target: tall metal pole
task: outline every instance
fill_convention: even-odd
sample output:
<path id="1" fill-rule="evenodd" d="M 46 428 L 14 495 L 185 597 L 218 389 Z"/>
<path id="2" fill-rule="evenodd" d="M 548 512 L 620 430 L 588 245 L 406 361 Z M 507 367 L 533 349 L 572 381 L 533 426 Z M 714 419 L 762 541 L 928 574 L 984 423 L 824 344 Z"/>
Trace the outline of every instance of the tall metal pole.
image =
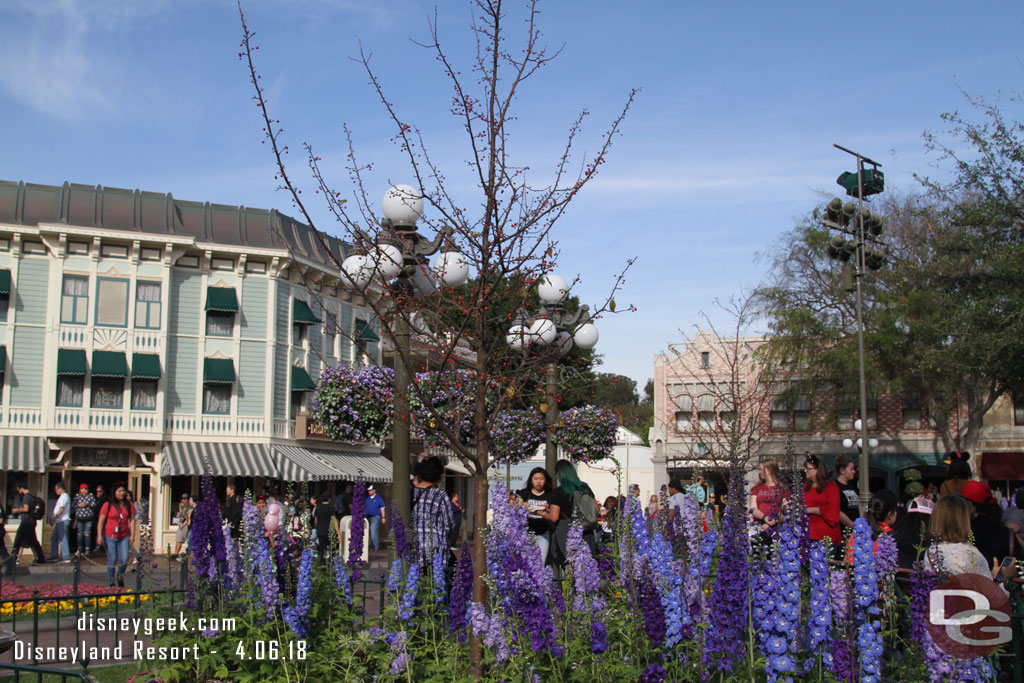
<path id="1" fill-rule="evenodd" d="M 557 364 L 553 361 L 546 366 L 546 376 L 545 391 L 547 399 L 548 408 L 545 414 L 546 430 L 545 453 L 545 466 L 550 476 L 554 477 L 557 460 L 557 450 L 554 440 L 554 433 L 555 423 L 558 411 L 557 402 Z"/>
<path id="2" fill-rule="evenodd" d="M 869 445 L 867 433 L 867 394 L 865 365 L 862 282 L 865 269 L 865 232 L 863 206 L 863 159 L 857 154 L 858 196 L 858 221 L 855 277 L 856 281 L 856 303 L 860 404 L 860 435 L 861 449 L 859 463 L 859 477 L 860 513 L 862 517 L 866 517 L 870 500 L 869 459 Z"/>
<path id="3" fill-rule="evenodd" d="M 408 399 L 409 378 L 405 364 L 411 353 L 409 323 L 400 312 L 396 317 L 395 328 L 396 354 L 394 361 L 395 389 L 393 404 L 393 427 L 392 450 L 393 478 L 392 497 L 398 504 L 399 510 L 407 528 L 410 521 L 410 456 L 409 445 L 410 437 Z"/>

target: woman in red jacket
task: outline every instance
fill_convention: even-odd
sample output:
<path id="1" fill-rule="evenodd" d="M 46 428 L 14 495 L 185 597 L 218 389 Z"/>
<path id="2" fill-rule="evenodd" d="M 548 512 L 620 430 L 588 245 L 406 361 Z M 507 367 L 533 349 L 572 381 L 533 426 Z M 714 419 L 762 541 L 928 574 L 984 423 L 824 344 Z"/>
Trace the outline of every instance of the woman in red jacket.
<path id="1" fill-rule="evenodd" d="M 838 547 L 843 540 L 839 521 L 840 509 L 840 491 L 837 485 L 829 476 L 819 457 L 807 452 L 804 465 L 807 478 L 804 489 L 804 500 L 809 521 L 809 535 L 812 542 L 828 538 L 832 540 L 834 547 Z"/>

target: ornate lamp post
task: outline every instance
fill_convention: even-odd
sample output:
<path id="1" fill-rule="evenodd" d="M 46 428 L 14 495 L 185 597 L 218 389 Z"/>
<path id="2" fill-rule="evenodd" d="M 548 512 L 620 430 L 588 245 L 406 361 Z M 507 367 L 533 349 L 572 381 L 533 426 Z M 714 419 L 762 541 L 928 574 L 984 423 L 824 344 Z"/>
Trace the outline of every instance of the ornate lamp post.
<path id="1" fill-rule="evenodd" d="M 416 231 L 416 223 L 423 213 L 423 197 L 417 189 L 408 185 L 395 185 L 388 190 L 382 201 L 383 220 L 375 238 L 361 231 L 357 233 L 362 243 L 375 245 L 371 253 L 356 253 L 345 259 L 341 267 L 356 289 L 365 289 L 378 274 L 387 285 L 394 305 L 399 308 L 412 297 L 434 293 L 440 284 L 454 288 L 465 283 L 469 276 L 469 266 L 465 256 L 456 249 L 451 240 L 452 229 L 444 228 L 429 242 Z M 395 315 L 395 389 L 393 409 L 393 495 L 407 524 L 410 520 L 409 473 L 409 414 L 408 399 L 409 377 L 404 360 L 410 357 L 410 327 L 406 315 Z M 430 269 L 427 258 L 441 252 Z"/>
<path id="2" fill-rule="evenodd" d="M 545 369 L 545 402 L 541 406 L 546 425 L 545 466 L 549 473 L 553 473 L 557 462 L 557 451 L 554 441 L 553 433 L 557 414 L 557 391 L 561 380 L 557 358 L 567 355 L 574 345 L 587 350 L 595 346 L 599 337 L 598 329 L 591 320 L 588 306 L 583 305 L 572 315 L 564 308 L 564 301 L 568 293 L 568 286 L 564 278 L 552 273 L 543 277 L 537 285 L 541 308 L 533 315 L 521 310 L 508 333 L 507 341 L 512 350 L 523 351 L 531 345 L 546 347 L 552 355 Z"/>

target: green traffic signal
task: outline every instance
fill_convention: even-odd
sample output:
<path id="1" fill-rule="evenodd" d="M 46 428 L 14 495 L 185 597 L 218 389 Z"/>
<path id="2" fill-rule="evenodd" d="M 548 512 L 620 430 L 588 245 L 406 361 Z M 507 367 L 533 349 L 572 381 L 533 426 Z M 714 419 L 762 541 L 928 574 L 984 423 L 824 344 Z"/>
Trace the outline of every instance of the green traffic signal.
<path id="1" fill-rule="evenodd" d="M 883 192 L 884 190 L 884 174 L 876 168 L 869 168 L 862 171 L 863 196 L 865 197 Z M 858 176 L 856 172 L 844 172 L 837 179 L 837 183 L 844 188 L 849 196 L 860 197 L 859 193 Z"/>

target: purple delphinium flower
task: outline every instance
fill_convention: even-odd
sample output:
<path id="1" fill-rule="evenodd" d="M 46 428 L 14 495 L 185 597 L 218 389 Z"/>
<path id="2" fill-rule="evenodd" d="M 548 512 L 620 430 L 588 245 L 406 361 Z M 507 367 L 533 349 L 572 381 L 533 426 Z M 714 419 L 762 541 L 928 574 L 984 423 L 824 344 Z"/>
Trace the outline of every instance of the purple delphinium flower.
<path id="1" fill-rule="evenodd" d="M 362 574 L 359 565 L 362 554 L 365 523 L 366 484 L 362 481 L 356 481 L 354 486 L 353 499 L 351 511 L 351 524 L 350 529 L 348 567 L 351 569 L 350 580 L 353 584 L 359 580 Z"/>
<path id="2" fill-rule="evenodd" d="M 313 552 L 308 549 L 302 552 L 297 581 L 296 596 L 294 605 L 286 605 L 282 610 L 284 621 L 298 638 L 306 638 L 309 634 L 309 613 L 311 604 Z"/>
<path id="3" fill-rule="evenodd" d="M 640 576 L 636 583 L 636 592 L 637 606 L 643 617 L 644 623 L 644 628 L 653 648 L 661 648 L 664 643 L 666 633 L 665 614 L 660 592 L 654 580 L 649 561 L 645 557 L 641 564 Z"/>
<path id="4" fill-rule="evenodd" d="M 403 561 L 401 557 L 396 557 L 392 562 L 387 579 L 387 590 L 391 593 L 395 593 L 398 589 L 401 583 L 403 570 Z"/>
<path id="5" fill-rule="evenodd" d="M 492 487 L 493 522 L 486 539 L 488 573 L 494 582 L 496 601 L 506 615 L 513 615 L 522 633 L 528 634 L 534 651 L 539 652 L 557 645 L 557 635 L 551 605 L 554 601 L 552 586 L 553 582 L 551 569 L 544 566 L 538 547 L 531 541 L 527 530 L 526 511 L 521 506 L 509 504 L 507 491 L 499 483 Z"/>
<path id="6" fill-rule="evenodd" d="M 408 648 L 408 637 L 404 630 L 396 633 L 387 639 L 391 651 L 395 656 L 389 668 L 389 673 L 393 676 L 397 676 L 406 671 L 412 655 Z"/>
<path id="7" fill-rule="evenodd" d="M 212 583 L 218 581 L 218 565 L 226 560 L 224 540 L 222 533 L 223 521 L 211 477 L 205 473 L 201 479 L 202 496 L 193 515 L 190 530 L 190 539 L 193 567 L 197 574 Z"/>
<path id="8" fill-rule="evenodd" d="M 453 580 L 449 598 L 448 613 L 449 634 L 456 636 L 461 644 L 465 644 L 467 639 L 468 606 L 472 597 L 473 579 L 473 562 L 469 542 L 464 542 L 455 568 Z"/>
<path id="9" fill-rule="evenodd" d="M 710 626 L 704 649 L 704 661 L 706 665 L 714 664 L 719 671 L 733 672 L 738 664 L 745 659 L 744 636 L 748 623 L 748 541 L 745 519 L 743 464 L 738 458 L 730 465 L 729 494 L 729 504 L 726 508 L 722 528 L 722 544 L 719 562 L 711 600 Z M 797 567 L 796 602 L 796 619 L 799 619 L 799 567 Z"/>
<path id="10" fill-rule="evenodd" d="M 239 552 L 239 543 L 231 535 L 231 529 L 228 525 L 222 528 L 223 539 L 225 547 L 225 551 L 227 562 L 227 570 L 224 578 L 226 586 L 232 594 L 237 595 L 240 589 L 242 581 L 241 560 Z"/>
<path id="11" fill-rule="evenodd" d="M 566 544 L 566 550 L 567 558 L 572 568 L 574 588 L 573 610 L 590 614 L 599 618 L 605 607 L 605 601 L 601 594 L 600 576 L 597 565 L 588 546 L 582 537 L 583 532 L 582 527 L 573 524 L 569 529 Z"/>
<path id="12" fill-rule="evenodd" d="M 260 536 L 256 545 L 256 566 L 259 585 L 261 589 L 261 597 L 264 608 L 265 615 L 268 620 L 273 619 L 276 613 L 279 600 L 280 590 L 277 578 L 277 570 L 274 559 L 271 555 L 271 549 L 266 537 Z"/>
<path id="13" fill-rule="evenodd" d="M 881 679 L 880 669 L 882 650 L 881 626 L 878 620 L 879 610 L 877 603 L 879 596 L 879 585 L 876 571 L 870 527 L 866 519 L 858 518 L 854 525 L 854 588 L 853 592 L 854 620 L 859 655 L 860 675 L 860 683 L 879 683 Z"/>
<path id="14" fill-rule="evenodd" d="M 834 638 L 832 642 L 833 670 L 833 675 L 838 682 L 845 683 L 853 683 L 856 679 L 854 655 L 849 643 L 845 638 Z"/>
<path id="15" fill-rule="evenodd" d="M 832 623 L 832 609 L 830 600 L 829 573 L 825 548 L 823 542 L 816 542 L 812 544 L 810 558 L 810 613 L 806 626 L 806 648 L 812 655 L 805 663 L 805 671 L 810 671 L 819 657 L 827 670 L 832 670 L 832 655 L 830 649 L 823 646 L 831 641 Z"/>
<path id="16" fill-rule="evenodd" d="M 392 532 L 394 536 L 396 557 L 406 560 L 410 559 L 409 549 L 404 519 L 401 514 L 400 509 L 396 500 L 392 500 L 391 506 Z"/>
<path id="17" fill-rule="evenodd" d="M 190 610 L 197 611 L 199 607 L 196 593 L 194 575 L 190 572 L 186 572 L 185 583 L 185 606 Z"/>
<path id="18" fill-rule="evenodd" d="M 657 664 L 651 664 L 646 667 L 639 679 L 639 683 L 662 683 L 667 680 L 668 673 L 663 667 Z"/>
<path id="19" fill-rule="evenodd" d="M 334 557 L 333 562 L 335 584 L 345 597 L 346 602 L 350 607 L 353 603 L 352 585 L 348 578 L 343 558 L 339 555 Z"/>
<path id="20" fill-rule="evenodd" d="M 892 609 L 895 602 L 895 576 L 897 569 L 898 550 L 895 539 L 887 534 L 882 534 L 877 537 L 875 548 L 875 558 L 876 572 L 887 612 Z"/>
<path id="21" fill-rule="evenodd" d="M 608 640 L 607 629 L 603 622 L 594 620 L 591 624 L 590 634 L 591 636 L 591 648 L 593 653 L 599 654 L 607 650 L 609 645 Z"/>

